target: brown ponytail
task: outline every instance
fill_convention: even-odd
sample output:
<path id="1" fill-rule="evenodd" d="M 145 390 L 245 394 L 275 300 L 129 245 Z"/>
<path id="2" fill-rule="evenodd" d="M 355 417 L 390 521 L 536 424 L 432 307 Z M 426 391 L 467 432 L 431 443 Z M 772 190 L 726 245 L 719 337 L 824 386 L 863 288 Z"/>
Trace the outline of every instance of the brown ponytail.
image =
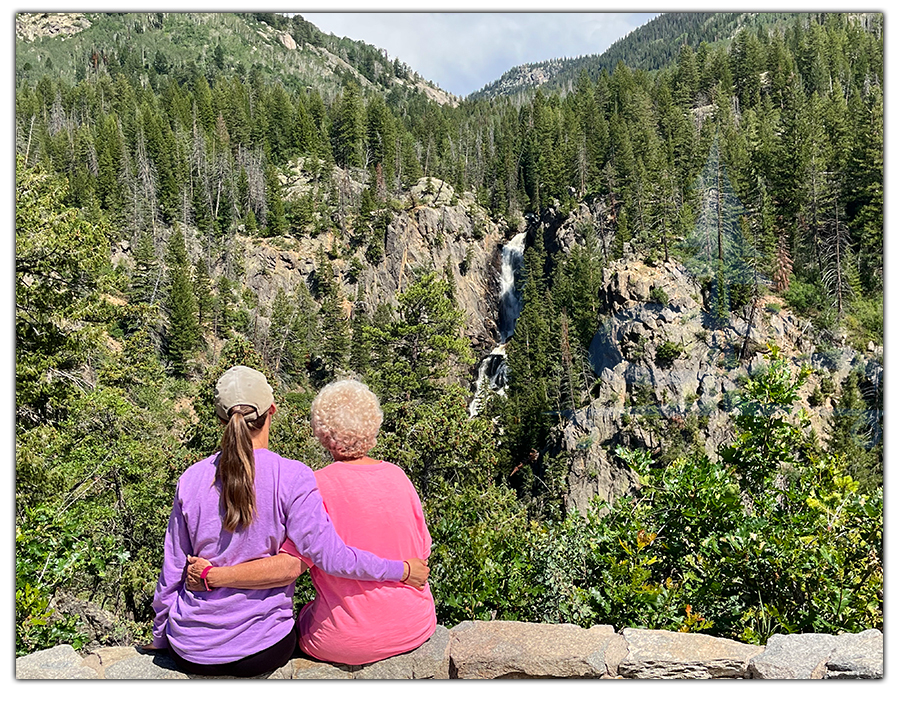
<path id="1" fill-rule="evenodd" d="M 258 430 L 265 424 L 268 412 L 249 423 L 244 419 L 244 415 L 256 413 L 255 407 L 247 405 L 237 405 L 228 410 L 229 417 L 222 436 L 221 449 L 216 472 L 216 480 L 220 485 L 220 502 L 224 528 L 231 533 L 239 527 L 245 527 L 251 523 L 255 510 L 255 469 L 251 429 Z"/>

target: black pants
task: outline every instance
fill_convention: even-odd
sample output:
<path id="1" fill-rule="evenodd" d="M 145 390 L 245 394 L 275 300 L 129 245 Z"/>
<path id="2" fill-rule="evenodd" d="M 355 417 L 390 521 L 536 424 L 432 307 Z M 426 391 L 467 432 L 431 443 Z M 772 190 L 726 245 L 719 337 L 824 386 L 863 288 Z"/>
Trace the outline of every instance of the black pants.
<path id="1" fill-rule="evenodd" d="M 270 647 L 235 661 L 225 663 L 204 665 L 191 662 L 180 657 L 176 651 L 170 646 L 169 653 L 180 670 L 186 673 L 196 675 L 251 677 L 270 673 L 286 664 L 298 647 L 298 640 L 296 627 L 292 625 L 290 633 L 278 642 Z"/>

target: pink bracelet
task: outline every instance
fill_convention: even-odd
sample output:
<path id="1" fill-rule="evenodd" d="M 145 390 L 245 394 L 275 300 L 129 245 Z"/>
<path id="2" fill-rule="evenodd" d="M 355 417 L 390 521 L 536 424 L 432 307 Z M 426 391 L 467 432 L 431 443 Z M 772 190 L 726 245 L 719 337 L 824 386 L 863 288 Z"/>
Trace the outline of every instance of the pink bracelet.
<path id="1" fill-rule="evenodd" d="M 207 576 L 209 572 L 213 567 L 213 565 L 209 565 L 202 571 L 200 576 L 204 583 L 206 591 L 211 591 L 207 580 Z"/>

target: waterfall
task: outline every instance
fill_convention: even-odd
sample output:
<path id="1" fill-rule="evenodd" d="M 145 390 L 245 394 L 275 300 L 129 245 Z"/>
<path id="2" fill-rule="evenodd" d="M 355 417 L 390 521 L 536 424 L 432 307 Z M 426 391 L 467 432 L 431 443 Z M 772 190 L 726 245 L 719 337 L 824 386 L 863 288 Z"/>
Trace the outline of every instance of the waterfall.
<path id="1" fill-rule="evenodd" d="M 516 276 L 522 265 L 526 234 L 519 233 L 503 247 L 501 264 L 498 327 L 501 339 L 501 344 L 507 342 L 514 332 L 515 323 L 521 311 L 522 305 L 521 293 L 516 283 Z"/>
<path id="2" fill-rule="evenodd" d="M 505 350 L 505 343 L 495 347 L 492 352 L 481 361 L 476 381 L 476 392 L 469 406 L 470 417 L 476 416 L 480 409 L 487 391 L 495 391 L 502 394 L 505 388 L 507 368 Z"/>
<path id="3" fill-rule="evenodd" d="M 525 245 L 526 233 L 519 233 L 503 247 L 501 260 L 498 329 L 500 336 L 500 344 L 481 361 L 475 385 L 475 394 L 469 406 L 470 416 L 475 417 L 480 409 L 487 391 L 494 391 L 502 393 L 505 387 L 507 370 L 505 344 L 513 334 L 516 321 L 520 314 L 522 306 L 521 290 L 517 287 L 516 278 L 523 264 L 523 256 Z"/>

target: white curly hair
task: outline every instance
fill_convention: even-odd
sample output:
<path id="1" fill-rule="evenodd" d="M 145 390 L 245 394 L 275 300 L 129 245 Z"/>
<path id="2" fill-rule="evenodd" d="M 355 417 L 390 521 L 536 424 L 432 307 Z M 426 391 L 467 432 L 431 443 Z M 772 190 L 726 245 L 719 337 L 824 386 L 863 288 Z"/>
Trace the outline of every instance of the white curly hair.
<path id="1" fill-rule="evenodd" d="M 311 406 L 311 422 L 313 434 L 336 460 L 363 458 L 374 446 L 384 416 L 376 396 L 363 382 L 348 379 L 336 381 L 325 386 L 314 399 Z"/>

